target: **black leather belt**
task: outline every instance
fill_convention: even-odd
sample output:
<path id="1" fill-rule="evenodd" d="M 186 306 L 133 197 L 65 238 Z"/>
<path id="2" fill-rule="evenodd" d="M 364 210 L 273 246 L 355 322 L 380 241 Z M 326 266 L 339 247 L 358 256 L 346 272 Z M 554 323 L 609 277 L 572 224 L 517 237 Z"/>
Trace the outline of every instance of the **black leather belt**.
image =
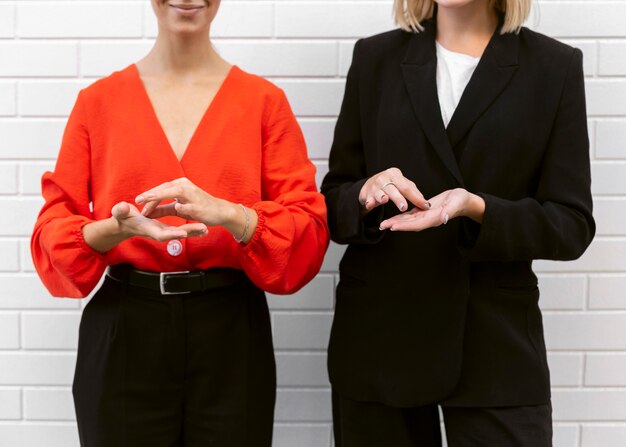
<path id="1" fill-rule="evenodd" d="M 246 277 L 243 271 L 229 268 L 213 268 L 205 271 L 161 272 L 153 272 L 138 270 L 127 264 L 120 264 L 108 267 L 107 275 L 113 279 L 132 286 L 140 287 L 159 292 L 163 295 L 184 294 L 194 292 L 198 292 L 230 286 L 242 282 Z"/>

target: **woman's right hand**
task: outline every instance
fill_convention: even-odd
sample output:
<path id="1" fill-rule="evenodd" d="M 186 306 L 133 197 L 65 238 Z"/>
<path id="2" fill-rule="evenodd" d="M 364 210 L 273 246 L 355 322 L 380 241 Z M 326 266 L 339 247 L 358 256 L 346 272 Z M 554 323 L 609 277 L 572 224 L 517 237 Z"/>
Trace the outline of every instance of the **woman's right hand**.
<path id="1" fill-rule="evenodd" d="M 188 223 L 177 227 L 168 225 L 154 219 L 143 216 L 135 206 L 126 202 L 119 202 L 112 209 L 112 217 L 87 224 L 82 229 L 85 242 L 96 251 L 103 253 L 109 250 L 125 240 L 135 236 L 145 237 L 159 241 L 165 241 L 196 236 L 204 236 L 209 231 L 204 223 Z"/>
<path id="2" fill-rule="evenodd" d="M 386 204 L 391 200 L 398 208 L 402 212 L 406 211 L 408 207 L 407 201 L 419 208 L 425 210 L 430 209 L 430 203 L 426 200 L 413 181 L 406 178 L 398 168 L 392 167 L 373 176 L 368 179 L 363 186 L 359 194 L 359 201 L 365 214 L 378 206 Z"/>

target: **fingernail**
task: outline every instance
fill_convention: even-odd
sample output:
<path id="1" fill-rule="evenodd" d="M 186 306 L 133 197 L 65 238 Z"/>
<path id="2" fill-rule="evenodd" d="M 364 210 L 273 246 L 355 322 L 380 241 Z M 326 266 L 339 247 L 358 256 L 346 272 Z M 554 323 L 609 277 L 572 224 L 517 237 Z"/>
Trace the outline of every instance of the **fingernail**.
<path id="1" fill-rule="evenodd" d="M 138 203 L 142 202 L 145 198 L 143 195 L 140 195 L 136 197 L 135 202 Z"/>
<path id="2" fill-rule="evenodd" d="M 431 206 L 430 202 L 425 202 L 425 207 L 426 209 L 430 209 L 431 207 Z"/>
<path id="3" fill-rule="evenodd" d="M 402 202 L 399 206 L 399 209 L 402 211 L 404 211 L 406 205 L 403 203 Z"/>
<path id="4" fill-rule="evenodd" d="M 384 231 L 384 228 L 381 226 L 379 226 L 379 231 Z"/>
<path id="5" fill-rule="evenodd" d="M 392 227 L 390 227 L 389 229 L 390 231 L 394 231 L 396 230 Z"/>
<path id="6" fill-rule="evenodd" d="M 449 216 L 446 212 L 444 223 L 444 225 L 448 223 L 449 217 Z"/>

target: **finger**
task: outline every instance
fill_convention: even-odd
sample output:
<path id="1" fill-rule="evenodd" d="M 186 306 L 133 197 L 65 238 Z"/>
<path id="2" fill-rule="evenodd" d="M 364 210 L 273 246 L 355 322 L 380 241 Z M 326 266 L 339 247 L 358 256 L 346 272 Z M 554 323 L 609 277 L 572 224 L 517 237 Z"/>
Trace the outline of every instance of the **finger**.
<path id="1" fill-rule="evenodd" d="M 404 177 L 402 177 L 396 181 L 394 181 L 394 185 L 399 192 L 405 198 L 410 202 L 421 209 L 426 210 L 431 208 L 431 204 L 426 200 L 421 192 L 417 187 L 415 183 Z"/>
<path id="2" fill-rule="evenodd" d="M 439 218 L 439 214 L 437 212 L 436 214 L 426 215 L 421 215 L 419 217 L 409 220 L 398 222 L 394 222 L 389 229 L 391 231 L 420 231 L 441 225 Z"/>
<path id="3" fill-rule="evenodd" d="M 176 239 L 187 238 L 187 232 L 183 229 L 177 227 L 167 226 L 162 224 L 160 225 L 147 225 L 146 231 L 146 235 L 151 238 L 160 241 L 166 241 Z"/>
<path id="4" fill-rule="evenodd" d="M 176 207 L 177 202 L 173 202 L 165 205 L 160 205 L 151 209 L 147 207 L 154 202 L 149 202 L 142 211 L 142 215 L 149 218 L 154 219 L 167 216 L 177 216 Z"/>
<path id="5" fill-rule="evenodd" d="M 120 202 L 113 206 L 113 207 L 111 211 L 113 217 L 117 219 L 123 219 L 128 217 L 130 213 L 131 209 L 129 204 L 125 202 Z"/>
<path id="6" fill-rule="evenodd" d="M 409 221 L 420 218 L 419 213 L 424 213 L 417 208 L 413 208 L 412 210 L 392 217 L 381 222 L 379 229 L 384 230 L 391 228 L 395 224 L 402 222 Z"/>
<path id="7" fill-rule="evenodd" d="M 207 235 L 209 231 L 205 224 L 199 223 L 190 223 L 182 225 L 178 228 L 186 231 L 188 237 L 192 237 L 197 236 L 201 237 Z"/>
<path id="8" fill-rule="evenodd" d="M 399 191 L 394 184 L 389 184 L 385 186 L 384 190 L 387 194 L 392 202 L 397 206 L 400 211 L 405 211 L 407 208 L 407 204 L 405 198 Z"/>
<path id="9" fill-rule="evenodd" d="M 181 199 L 185 199 L 185 188 L 183 184 L 172 185 L 171 183 L 168 183 L 141 194 L 137 196 L 135 200 L 138 205 L 150 201 L 156 201 L 160 202 L 166 200 Z"/>

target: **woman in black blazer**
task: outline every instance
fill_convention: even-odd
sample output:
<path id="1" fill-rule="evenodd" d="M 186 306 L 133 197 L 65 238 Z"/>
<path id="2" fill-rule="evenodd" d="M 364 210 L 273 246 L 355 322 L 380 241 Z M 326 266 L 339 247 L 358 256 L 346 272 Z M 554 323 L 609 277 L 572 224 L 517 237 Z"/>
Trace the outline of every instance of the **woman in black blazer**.
<path id="1" fill-rule="evenodd" d="M 433 6 L 432 0 L 396 0 L 396 18 L 402 29 L 360 40 L 356 45 L 330 155 L 330 169 L 323 183 L 333 241 L 349 245 L 341 262 L 328 362 L 332 386 L 336 447 L 441 445 L 437 405 L 441 404 L 449 447 L 551 446 L 552 438 L 549 376 L 536 277 L 530 265 L 534 259 L 571 260 L 580 257 L 595 234 L 590 187 L 589 154 L 581 51 L 521 27 L 531 7 L 528 0 L 444 0 Z M 480 58 L 446 127 L 439 103 L 449 84 L 439 85 L 440 51 Z"/>

